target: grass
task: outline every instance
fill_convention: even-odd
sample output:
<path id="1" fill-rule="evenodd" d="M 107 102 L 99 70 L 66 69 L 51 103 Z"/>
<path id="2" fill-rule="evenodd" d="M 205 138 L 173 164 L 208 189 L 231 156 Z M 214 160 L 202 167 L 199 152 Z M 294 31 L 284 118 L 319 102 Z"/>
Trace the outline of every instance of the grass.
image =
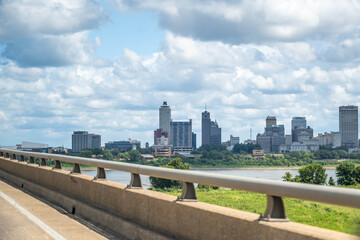
<path id="1" fill-rule="evenodd" d="M 356 235 L 360 236 L 360 209 L 356 209 L 332 205 L 288 198 L 284 198 L 287 216 L 291 221 L 318 227 Z M 197 189 L 197 196 L 199 201 L 249 212 L 260 214 L 265 213 L 266 203 L 266 196 L 262 194 L 248 192 L 235 190 L 224 190 L 226 189 L 215 190 Z M 161 190 L 157 189 L 157 191 L 177 196 L 181 196 L 181 189 Z"/>

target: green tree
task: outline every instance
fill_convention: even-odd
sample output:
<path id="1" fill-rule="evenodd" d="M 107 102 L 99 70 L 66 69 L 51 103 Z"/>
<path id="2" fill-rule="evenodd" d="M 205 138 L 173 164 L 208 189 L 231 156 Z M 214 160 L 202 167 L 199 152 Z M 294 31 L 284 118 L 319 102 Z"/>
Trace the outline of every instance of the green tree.
<path id="1" fill-rule="evenodd" d="M 328 185 L 333 186 L 335 186 L 335 182 L 333 178 L 331 177 L 330 176 L 328 183 Z"/>
<path id="2" fill-rule="evenodd" d="M 84 149 L 80 152 L 79 156 L 82 157 L 91 158 L 92 156 L 92 151 L 88 149 Z"/>
<path id="3" fill-rule="evenodd" d="M 140 161 L 141 159 L 141 153 L 137 150 L 132 150 L 128 152 L 129 156 L 129 161 Z"/>
<path id="4" fill-rule="evenodd" d="M 356 179 L 355 181 L 354 174 L 355 166 L 353 163 L 349 162 L 342 162 L 341 164 L 336 167 L 336 175 L 338 179 L 337 181 L 338 185 L 352 185 L 356 184 Z"/>
<path id="5" fill-rule="evenodd" d="M 182 183 L 180 181 L 170 180 L 153 177 L 149 177 L 150 182 L 154 188 L 159 188 L 163 189 L 166 188 L 170 188 L 175 187 L 180 188 L 182 187 Z M 172 160 L 167 164 L 160 167 L 178 169 L 189 170 L 189 166 L 187 163 L 183 163 L 181 159 L 182 158 L 176 158 Z"/>
<path id="6" fill-rule="evenodd" d="M 293 178 L 291 173 L 289 172 L 285 172 L 285 175 L 281 178 L 285 180 L 283 181 L 293 182 L 294 180 L 294 178 Z"/>
<path id="7" fill-rule="evenodd" d="M 113 160 L 114 157 L 113 156 L 110 151 L 110 150 L 105 149 L 103 152 L 103 158 L 107 160 Z"/>
<path id="8" fill-rule="evenodd" d="M 326 183 L 327 175 L 325 172 L 326 170 L 319 164 L 312 164 L 301 168 L 298 170 L 299 174 L 300 182 L 305 183 L 318 184 L 323 185 Z"/>
<path id="9" fill-rule="evenodd" d="M 354 172 L 353 176 L 354 174 L 354 178 L 357 183 L 360 183 L 360 165 L 355 168 L 353 174 Z"/>
<path id="10" fill-rule="evenodd" d="M 100 148 L 94 148 L 92 151 L 93 154 L 96 155 L 102 155 L 103 154 L 103 150 Z"/>

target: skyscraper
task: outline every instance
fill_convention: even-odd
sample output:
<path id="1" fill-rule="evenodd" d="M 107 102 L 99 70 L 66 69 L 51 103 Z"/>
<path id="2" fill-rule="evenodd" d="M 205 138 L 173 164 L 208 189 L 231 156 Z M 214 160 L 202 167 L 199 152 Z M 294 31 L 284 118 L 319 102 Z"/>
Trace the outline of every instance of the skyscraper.
<path id="1" fill-rule="evenodd" d="M 202 112 L 202 145 L 209 144 L 210 144 L 211 125 L 210 112 L 206 111 Z"/>
<path id="2" fill-rule="evenodd" d="M 176 153 L 176 151 L 183 152 L 191 151 L 192 149 L 192 121 L 191 119 L 188 121 L 171 121 L 170 125 L 170 129 L 171 133 L 170 133 L 174 150 Z"/>
<path id="3" fill-rule="evenodd" d="M 206 111 L 202 112 L 202 145 L 209 144 L 221 145 L 221 128 L 219 128 L 218 124 L 215 119 L 215 121 L 211 121 L 210 114 L 211 113 L 205 110 Z"/>
<path id="4" fill-rule="evenodd" d="M 342 146 L 346 146 L 348 148 L 354 148 L 358 147 L 358 106 L 348 105 L 350 106 L 340 106 L 339 109 L 339 130 L 341 137 L 341 144 Z"/>
<path id="5" fill-rule="evenodd" d="M 163 130 L 163 132 L 167 133 L 169 136 L 170 130 L 171 112 L 171 108 L 168 106 L 166 101 L 164 101 L 162 106 L 159 109 L 159 128 Z"/>
<path id="6" fill-rule="evenodd" d="M 291 123 L 291 129 L 294 130 L 295 128 L 299 128 L 304 129 L 306 128 L 306 118 L 304 117 L 293 117 Z"/>

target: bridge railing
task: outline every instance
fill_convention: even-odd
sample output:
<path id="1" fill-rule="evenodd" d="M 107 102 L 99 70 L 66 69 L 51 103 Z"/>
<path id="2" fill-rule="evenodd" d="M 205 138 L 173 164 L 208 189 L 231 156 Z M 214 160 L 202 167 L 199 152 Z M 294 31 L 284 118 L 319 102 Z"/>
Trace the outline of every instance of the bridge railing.
<path id="1" fill-rule="evenodd" d="M 316 185 L 299 183 L 277 181 L 245 177 L 232 176 L 217 174 L 156 167 L 94 159 L 62 155 L 20 151 L 0 148 L 0 157 L 8 158 L 12 160 L 23 162 L 26 155 L 28 158 L 28 164 L 35 164 L 35 158 L 40 159 L 39 167 L 47 166 L 47 160 L 51 160 L 55 161 L 54 169 L 61 169 L 61 162 L 73 163 L 73 168 L 70 174 L 81 174 L 80 164 L 90 166 L 97 167 L 97 172 L 96 179 L 106 179 L 106 169 L 125 171 L 131 173 L 131 180 L 127 188 L 142 188 L 140 174 L 150 176 L 166 179 L 181 181 L 183 183 L 182 194 L 178 199 L 180 201 L 197 201 L 194 183 L 204 184 L 214 186 L 247 191 L 259 193 L 267 195 L 267 207 L 264 215 L 260 217 L 260 220 L 271 221 L 288 221 L 285 210 L 285 208 L 282 197 L 286 197 L 338 205 L 355 208 L 360 208 L 360 190 Z"/>

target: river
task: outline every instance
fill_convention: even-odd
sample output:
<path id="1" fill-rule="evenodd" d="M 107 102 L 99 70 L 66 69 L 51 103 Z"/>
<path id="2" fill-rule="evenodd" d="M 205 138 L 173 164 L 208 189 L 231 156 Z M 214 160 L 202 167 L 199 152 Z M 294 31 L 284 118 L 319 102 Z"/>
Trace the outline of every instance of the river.
<path id="1" fill-rule="evenodd" d="M 294 176 L 298 174 L 298 170 L 294 169 L 197 169 L 192 171 L 204 172 L 234 176 L 250 177 L 255 178 L 275 180 L 282 181 L 282 175 L 283 177 L 286 171 L 290 172 Z M 129 184 L 131 176 L 130 173 L 120 171 L 110 170 L 106 171 L 107 179 L 113 181 L 125 184 Z M 325 173 L 329 175 L 327 181 L 331 175 L 334 179 L 336 183 L 336 176 L 335 169 L 327 169 Z M 96 176 L 97 170 L 82 170 L 83 174 L 91 176 Z M 141 176 L 142 183 L 146 184 L 150 184 L 148 176 L 142 175 Z"/>

